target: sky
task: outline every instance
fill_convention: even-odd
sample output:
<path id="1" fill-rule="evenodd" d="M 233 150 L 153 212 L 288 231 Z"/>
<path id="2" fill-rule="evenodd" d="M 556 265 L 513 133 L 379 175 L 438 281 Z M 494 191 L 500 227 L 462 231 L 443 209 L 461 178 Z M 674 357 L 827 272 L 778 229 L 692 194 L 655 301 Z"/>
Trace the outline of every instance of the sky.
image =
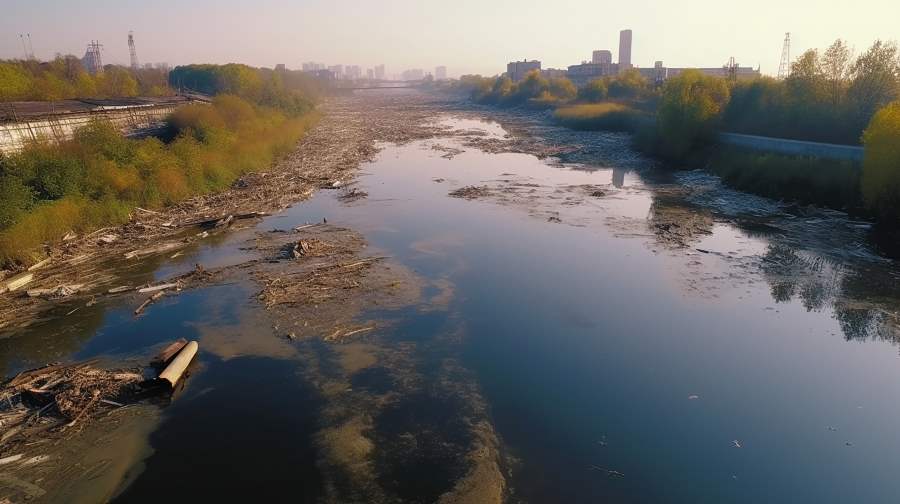
<path id="1" fill-rule="evenodd" d="M 36 57 L 47 60 L 57 53 L 83 55 L 87 43 L 94 38 L 103 44 L 103 63 L 128 63 L 127 32 L 133 29 L 139 61 L 171 64 L 236 62 L 271 67 L 279 63 L 295 69 L 307 60 L 330 64 L 357 64 L 366 68 L 385 63 L 389 75 L 414 67 L 432 71 L 436 65 L 446 65 L 451 76 L 469 73 L 492 75 L 504 72 L 507 61 L 526 59 L 541 59 L 544 68 L 561 68 L 590 59 L 594 49 L 610 49 L 616 61 L 619 29 L 633 29 L 633 64 L 649 68 L 658 59 L 668 66 L 721 66 L 733 55 L 741 66 L 759 66 L 764 74 L 776 74 L 785 32 L 791 32 L 792 57 L 809 48 L 824 48 L 840 37 L 861 53 L 876 39 L 900 40 L 900 0 L 857 0 L 851 3 L 832 0 L 758 0 L 743 2 L 703 0 L 622 0 L 615 2 L 592 0 L 443 0 L 292 0 L 220 0 L 144 1 L 0 0 L 0 58 L 21 58 L 23 54 L 18 33 L 30 33 Z"/>

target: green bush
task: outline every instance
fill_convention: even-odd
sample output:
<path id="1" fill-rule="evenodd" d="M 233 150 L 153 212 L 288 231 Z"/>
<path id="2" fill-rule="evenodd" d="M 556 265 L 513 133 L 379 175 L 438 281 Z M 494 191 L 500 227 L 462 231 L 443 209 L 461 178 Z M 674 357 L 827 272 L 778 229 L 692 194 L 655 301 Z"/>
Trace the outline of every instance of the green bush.
<path id="1" fill-rule="evenodd" d="M 666 81 L 664 86 L 658 113 L 659 141 L 659 154 L 670 159 L 683 159 L 695 149 L 714 140 L 720 115 L 729 99 L 729 87 L 724 79 L 708 76 L 698 71 L 690 70 Z"/>
<path id="2" fill-rule="evenodd" d="M 900 223 L 900 100 L 879 110 L 872 119 L 863 136 L 865 149 L 862 182 L 862 192 L 866 205 L 882 219 L 894 223 Z"/>
<path id="3" fill-rule="evenodd" d="M 317 114 L 289 115 L 275 109 L 255 106 L 238 97 L 223 95 L 215 98 L 212 105 L 191 105 L 180 108 L 168 119 L 175 138 L 167 144 L 155 138 L 136 140 L 124 138 L 109 123 L 96 121 L 78 131 L 72 141 L 59 144 L 32 144 L 17 154 L 0 158 L 0 263 L 31 262 L 42 244 L 56 240 L 69 231 L 84 232 L 103 226 L 125 222 L 133 207 L 158 208 L 176 203 L 191 196 L 224 189 L 243 173 L 262 170 L 289 151 L 317 119 Z"/>
<path id="4" fill-rule="evenodd" d="M 795 201 L 806 204 L 814 204 L 842 210 L 853 210 L 862 207 L 860 188 L 860 164 L 849 161 L 831 160 L 799 156 L 790 156 L 735 148 L 717 147 L 710 157 L 707 168 L 710 172 L 719 175 L 726 184 L 737 189 L 777 199 Z"/>

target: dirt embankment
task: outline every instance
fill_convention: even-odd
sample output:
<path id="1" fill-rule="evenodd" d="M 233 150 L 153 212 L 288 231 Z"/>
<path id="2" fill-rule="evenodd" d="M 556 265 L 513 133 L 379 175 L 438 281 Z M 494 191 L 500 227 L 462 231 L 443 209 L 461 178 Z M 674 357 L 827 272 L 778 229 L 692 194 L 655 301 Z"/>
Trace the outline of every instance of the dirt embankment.
<path id="1" fill-rule="evenodd" d="M 126 271 L 138 269 L 142 259 L 170 256 L 223 232 L 239 221 L 274 213 L 309 197 L 320 188 L 340 188 L 351 180 L 360 164 L 371 159 L 377 152 L 376 142 L 402 143 L 431 136 L 440 128 L 426 123 L 434 112 L 424 98 L 406 94 L 379 97 L 376 101 L 356 96 L 335 98 L 322 105 L 324 116 L 319 125 L 302 139 L 294 151 L 266 172 L 246 174 L 227 191 L 193 198 L 162 211 L 135 210 L 128 224 L 114 228 L 105 228 L 83 236 L 70 235 L 61 243 L 47 245 L 48 259 L 26 273 L 0 272 L 0 281 L 21 278 L 24 282 L 13 292 L 0 293 L 0 330 L 10 330 L 26 326 L 40 319 L 40 315 L 61 301 L 90 303 L 98 296 L 107 295 L 109 290 L 123 287 L 121 278 Z"/>

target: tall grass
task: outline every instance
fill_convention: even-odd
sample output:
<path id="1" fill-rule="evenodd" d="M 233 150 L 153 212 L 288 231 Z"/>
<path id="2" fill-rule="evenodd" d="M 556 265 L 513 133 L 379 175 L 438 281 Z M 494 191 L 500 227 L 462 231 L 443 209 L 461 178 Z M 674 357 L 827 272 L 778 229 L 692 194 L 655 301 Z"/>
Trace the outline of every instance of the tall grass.
<path id="1" fill-rule="evenodd" d="M 255 106 L 237 97 L 222 94 L 210 105 L 189 105 L 178 110 L 168 119 L 173 138 L 169 143 L 153 138 L 134 140 L 125 138 L 109 123 L 97 121 L 79 131 L 72 141 L 59 144 L 32 144 L 20 153 L 0 159 L 0 263 L 31 263 L 40 256 L 42 244 L 58 240 L 68 231 L 85 232 L 104 226 L 126 222 L 133 207 L 161 208 L 194 196 L 225 189 L 245 172 L 263 170 L 289 151 L 319 117 L 315 112 L 297 116 L 288 116 L 277 110 Z"/>
<path id="2" fill-rule="evenodd" d="M 860 188 L 861 170 L 859 164 L 855 162 L 765 153 L 735 148 L 717 147 L 713 152 L 708 163 L 708 170 L 720 176 L 726 184 L 737 189 L 773 198 L 829 207 L 835 209 L 855 211 L 862 207 Z"/>
<path id="3" fill-rule="evenodd" d="M 579 104 L 558 108 L 554 113 L 554 119 L 560 124 L 571 129 L 584 130 L 634 131 L 639 120 L 641 114 L 632 108 L 622 104 L 611 102 Z"/>

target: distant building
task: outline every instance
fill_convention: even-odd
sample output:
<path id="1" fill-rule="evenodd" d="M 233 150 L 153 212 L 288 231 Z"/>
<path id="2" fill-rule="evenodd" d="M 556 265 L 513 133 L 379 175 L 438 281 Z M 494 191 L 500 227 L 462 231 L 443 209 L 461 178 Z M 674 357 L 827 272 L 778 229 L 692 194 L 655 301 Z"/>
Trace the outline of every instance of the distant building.
<path id="1" fill-rule="evenodd" d="M 549 68 L 547 69 L 542 69 L 541 74 L 543 77 L 548 79 L 552 78 L 556 78 L 567 77 L 568 74 L 567 70 L 561 69 Z"/>
<path id="2" fill-rule="evenodd" d="M 662 61 L 657 61 L 653 68 L 644 68 L 638 69 L 642 76 L 646 78 L 649 82 L 661 83 L 670 78 L 675 77 L 688 70 L 696 70 L 706 75 L 723 78 L 729 78 L 733 69 L 734 76 L 738 80 L 750 80 L 762 77 L 758 68 L 737 66 L 732 69 L 728 66 L 714 67 L 699 67 L 695 68 L 687 67 L 665 67 Z"/>
<path id="3" fill-rule="evenodd" d="M 531 70 L 541 70 L 541 62 L 537 60 L 528 61 L 527 59 L 522 61 L 517 61 L 508 63 L 507 68 L 507 75 L 511 80 L 516 81 L 522 80 Z"/>
<path id="4" fill-rule="evenodd" d="M 584 62 L 578 65 L 572 65 L 568 67 L 566 76 L 577 86 L 581 87 L 594 80 L 615 74 L 616 66 L 608 63 L 592 63 Z"/>
<path id="5" fill-rule="evenodd" d="M 336 80 L 337 79 L 343 79 L 344 77 L 344 69 L 343 65 L 337 64 L 339 65 L 333 65 L 328 67 L 328 70 L 332 72 L 334 75 Z"/>
<path id="6" fill-rule="evenodd" d="M 415 81 L 422 80 L 425 74 L 423 69 L 409 69 L 402 73 L 401 79 L 405 81 Z"/>
<path id="7" fill-rule="evenodd" d="M 447 78 L 447 70 L 446 66 L 438 66 L 435 68 L 434 77 L 437 80 L 446 80 Z"/>
<path id="8" fill-rule="evenodd" d="M 286 71 L 286 67 L 285 64 L 276 64 L 275 69 L 273 69 L 277 72 L 284 72 Z"/>
<path id="9" fill-rule="evenodd" d="M 628 29 L 620 31 L 619 50 L 618 68 L 620 72 L 624 71 L 632 67 L 632 62 L 631 58 L 632 54 L 632 30 Z"/>
<path id="10" fill-rule="evenodd" d="M 302 71 L 311 73 L 316 72 L 325 69 L 324 64 L 312 62 L 306 62 L 302 64 Z"/>
<path id="11" fill-rule="evenodd" d="M 373 80 L 374 78 L 374 69 L 367 69 L 366 72 L 366 76 L 368 80 Z"/>
<path id="12" fill-rule="evenodd" d="M 360 66 L 356 65 L 349 65 L 345 67 L 345 75 L 347 79 L 355 80 L 362 78 L 362 70 Z"/>
<path id="13" fill-rule="evenodd" d="M 324 80 L 329 80 L 327 81 L 335 80 L 335 74 L 331 71 L 327 69 L 319 69 L 311 72 L 315 77 Z"/>
<path id="14" fill-rule="evenodd" d="M 592 56 L 592 63 L 595 64 L 604 65 L 602 64 L 611 65 L 612 63 L 612 55 L 611 51 L 607 50 L 594 50 Z"/>
<path id="15" fill-rule="evenodd" d="M 376 66 L 374 69 L 375 78 L 378 80 L 384 80 L 385 76 L 385 66 L 383 64 Z"/>

